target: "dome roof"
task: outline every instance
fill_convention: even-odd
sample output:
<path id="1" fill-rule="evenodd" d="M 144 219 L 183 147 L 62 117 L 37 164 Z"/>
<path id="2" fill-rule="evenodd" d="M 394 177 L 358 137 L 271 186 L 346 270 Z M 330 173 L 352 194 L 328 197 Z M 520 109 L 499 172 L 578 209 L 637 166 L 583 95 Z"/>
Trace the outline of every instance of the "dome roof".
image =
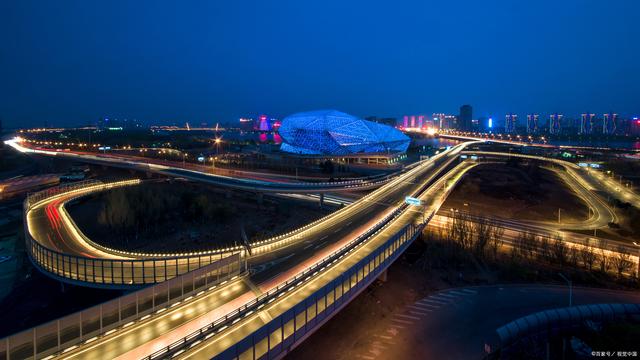
<path id="1" fill-rule="evenodd" d="M 283 140 L 281 147 L 282 151 L 300 154 L 323 155 L 342 155 L 362 153 L 397 152 L 405 152 L 409 145 L 410 139 L 400 131 L 392 127 L 369 121 L 335 110 L 318 110 L 293 114 L 283 119 L 279 132 Z"/>

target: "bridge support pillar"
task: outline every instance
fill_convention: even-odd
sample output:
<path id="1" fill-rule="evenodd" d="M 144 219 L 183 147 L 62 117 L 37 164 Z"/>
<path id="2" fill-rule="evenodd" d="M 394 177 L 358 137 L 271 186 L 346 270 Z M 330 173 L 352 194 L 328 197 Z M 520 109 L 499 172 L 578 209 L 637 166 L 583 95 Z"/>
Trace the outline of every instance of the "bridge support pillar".
<path id="1" fill-rule="evenodd" d="M 258 195 L 256 196 L 258 205 L 262 205 L 263 203 L 264 194 L 260 192 L 256 194 Z"/>
<path id="2" fill-rule="evenodd" d="M 320 208 L 323 208 L 324 204 L 324 193 L 320 193 L 319 196 L 319 204 Z"/>
<path id="3" fill-rule="evenodd" d="M 386 282 L 388 274 L 387 276 L 388 269 L 386 269 L 379 275 L 378 280 L 382 282 Z"/>

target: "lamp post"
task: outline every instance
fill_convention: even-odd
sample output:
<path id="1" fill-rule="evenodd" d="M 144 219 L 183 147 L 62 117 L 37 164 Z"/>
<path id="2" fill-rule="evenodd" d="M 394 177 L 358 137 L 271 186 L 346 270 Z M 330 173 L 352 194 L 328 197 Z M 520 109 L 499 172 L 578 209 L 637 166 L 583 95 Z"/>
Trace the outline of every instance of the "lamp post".
<path id="1" fill-rule="evenodd" d="M 216 149 L 216 155 L 220 154 L 219 153 L 219 145 L 221 142 L 221 138 L 217 138 L 215 139 Z"/>
<path id="2" fill-rule="evenodd" d="M 638 246 L 638 263 L 637 272 L 636 274 L 639 279 L 640 277 L 640 244 L 633 242 L 633 243 L 637 248 Z"/>
<path id="3" fill-rule="evenodd" d="M 568 283 L 569 289 L 569 307 L 572 307 L 572 281 L 567 278 L 566 276 L 561 273 L 558 273 L 560 277 Z"/>

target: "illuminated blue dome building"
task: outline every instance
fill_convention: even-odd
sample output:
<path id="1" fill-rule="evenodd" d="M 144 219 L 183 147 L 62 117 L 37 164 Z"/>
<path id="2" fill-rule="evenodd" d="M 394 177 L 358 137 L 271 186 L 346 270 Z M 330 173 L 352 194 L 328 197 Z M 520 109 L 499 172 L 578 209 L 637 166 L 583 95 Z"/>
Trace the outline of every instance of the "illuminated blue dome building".
<path id="1" fill-rule="evenodd" d="M 386 153 L 402 153 L 406 152 L 411 139 L 393 127 L 365 120 L 334 110 L 318 110 L 314 111 L 297 113 L 283 119 L 279 132 L 283 142 L 281 146 L 281 151 L 304 155 L 348 155 Z"/>

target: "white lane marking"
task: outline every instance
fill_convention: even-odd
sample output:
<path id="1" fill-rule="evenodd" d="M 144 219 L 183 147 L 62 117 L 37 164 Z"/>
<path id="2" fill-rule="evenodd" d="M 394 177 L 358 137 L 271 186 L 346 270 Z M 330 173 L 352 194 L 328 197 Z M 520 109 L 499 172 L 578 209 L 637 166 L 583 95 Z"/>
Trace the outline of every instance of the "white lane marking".
<path id="1" fill-rule="evenodd" d="M 440 308 L 440 306 L 437 306 L 429 304 L 413 304 L 415 305 L 410 305 L 409 308 L 410 308 L 421 311 L 430 311 L 435 310 Z"/>
<path id="2" fill-rule="evenodd" d="M 385 339 L 393 339 L 393 337 L 392 336 L 380 335 L 376 334 L 373 336 Z"/>
<path id="3" fill-rule="evenodd" d="M 323 240 L 327 238 L 329 236 L 327 235 L 323 236 L 325 237 L 320 238 L 320 240 Z"/>
<path id="4" fill-rule="evenodd" d="M 396 316 L 406 318 L 417 320 L 420 320 L 420 318 L 415 316 L 402 314 L 395 314 L 397 315 L 393 315 Z"/>
<path id="5" fill-rule="evenodd" d="M 428 300 L 433 300 L 440 301 L 444 303 L 448 303 L 455 299 L 452 299 L 447 297 L 435 296 L 436 295 L 428 297 Z"/>
<path id="6" fill-rule="evenodd" d="M 424 315 L 428 315 L 428 312 L 431 312 L 431 310 L 426 310 L 426 312 L 420 311 L 410 310 L 409 312 L 415 315 L 424 316 Z"/>
<path id="7" fill-rule="evenodd" d="M 315 244 L 311 243 L 310 244 L 304 247 L 303 250 L 306 249 L 307 249 Z"/>
<path id="8" fill-rule="evenodd" d="M 450 299 L 456 299 L 459 297 L 445 293 L 440 293 L 436 295 L 433 295 L 433 297 L 442 297 Z"/>
<path id="9" fill-rule="evenodd" d="M 363 358 L 368 359 L 372 359 L 372 360 L 376 358 L 374 357 L 369 356 L 365 355 L 362 355 L 360 354 L 357 356 Z"/>
<path id="10" fill-rule="evenodd" d="M 459 296 L 467 296 L 471 294 L 467 293 L 464 293 L 460 292 L 453 290 L 455 291 L 449 291 L 449 294 L 451 294 Z"/>
<path id="11" fill-rule="evenodd" d="M 424 299 L 417 303 L 424 304 L 429 303 L 439 305 L 446 305 L 449 303 L 447 302 L 439 301 L 432 299 L 428 298 L 430 299 Z"/>
<path id="12" fill-rule="evenodd" d="M 469 289 L 461 289 L 460 291 L 469 293 L 470 294 L 476 294 L 479 293 L 475 290 Z"/>
<path id="13" fill-rule="evenodd" d="M 393 321 L 406 324 L 413 324 L 413 322 L 405 320 L 397 319 L 391 319 L 391 321 Z"/>

